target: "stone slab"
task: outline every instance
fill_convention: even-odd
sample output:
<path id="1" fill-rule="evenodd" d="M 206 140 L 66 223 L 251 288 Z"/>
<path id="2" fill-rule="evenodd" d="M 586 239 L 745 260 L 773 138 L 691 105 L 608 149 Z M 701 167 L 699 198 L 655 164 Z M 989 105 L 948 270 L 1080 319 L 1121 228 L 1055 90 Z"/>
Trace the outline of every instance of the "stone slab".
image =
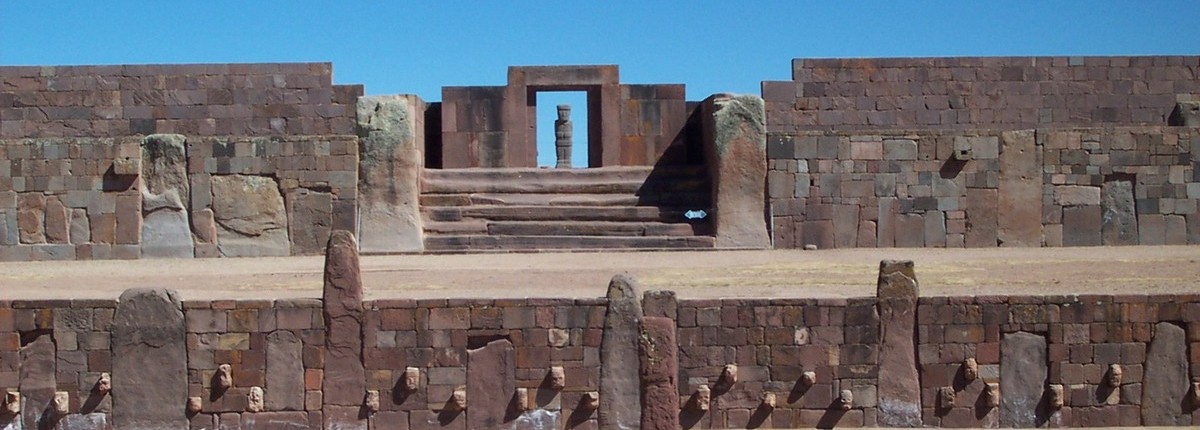
<path id="1" fill-rule="evenodd" d="M 642 334 L 640 338 L 642 398 L 641 411 L 641 430 L 651 429 L 672 430 L 679 428 L 678 394 L 678 346 L 675 335 L 676 325 L 673 319 L 658 317 L 644 317 L 642 323 Z"/>
<path id="2" fill-rule="evenodd" d="M 173 291 L 157 289 L 131 289 L 121 294 L 112 324 L 112 368 L 113 424 L 115 428 L 139 430 L 143 429 L 186 428 L 188 420 L 184 413 L 188 395 L 187 358 L 184 317 L 178 295 Z"/>
<path id="3" fill-rule="evenodd" d="M 1102 187 L 1102 198 L 1101 205 L 1103 213 L 1101 229 L 1102 243 L 1106 245 L 1135 245 L 1139 242 L 1137 218 L 1134 195 L 1134 185 L 1131 179 L 1114 179 L 1105 181 Z"/>
<path id="4" fill-rule="evenodd" d="M 515 391 L 515 354 L 512 342 L 506 339 L 500 339 L 490 342 L 482 348 L 469 350 L 466 379 L 468 406 L 466 413 L 468 429 L 500 429 L 509 421 L 507 417 Z"/>
<path id="5" fill-rule="evenodd" d="M 302 356 L 303 346 L 300 338 L 293 332 L 285 330 L 278 330 L 267 335 L 266 340 L 266 370 L 265 405 L 268 411 L 304 411 L 305 390 L 304 378 L 297 376 L 305 373 Z"/>
<path id="6" fill-rule="evenodd" d="M 917 301 L 919 290 L 912 261 L 883 260 L 880 264 L 877 288 L 878 303 L 877 309 L 880 326 L 881 341 L 878 356 L 880 376 L 877 388 L 877 419 L 881 425 L 892 427 L 920 427 L 922 423 L 920 398 L 921 390 L 916 359 L 916 343 Z"/>
<path id="7" fill-rule="evenodd" d="M 323 401 L 326 406 L 360 406 L 365 395 L 365 372 L 362 357 L 362 293 L 362 285 L 356 239 L 349 231 L 335 229 L 329 240 L 326 253 L 324 273 L 323 302 L 323 315 L 326 326 L 325 344 L 326 348 L 325 366 L 323 374 Z M 327 423 L 332 418 L 326 417 Z"/>
<path id="8" fill-rule="evenodd" d="M 714 210 L 712 216 L 717 248 L 767 248 L 771 245 L 765 213 L 765 191 L 767 171 L 765 109 L 762 99 L 756 96 L 737 96 L 718 94 L 705 100 L 703 106 L 703 120 L 706 162 L 713 184 L 712 202 Z"/>
<path id="9" fill-rule="evenodd" d="M 606 295 L 608 302 L 600 348 L 600 404 L 598 412 L 599 428 L 604 429 L 626 430 L 638 428 L 641 422 L 640 368 L 639 339 L 641 332 L 642 311 L 636 281 L 627 275 L 618 274 L 610 281 Z"/>
<path id="10" fill-rule="evenodd" d="M 1077 206 L 1063 207 L 1063 246 L 1101 246 L 1101 227 L 1102 217 L 1100 205 L 1094 206 Z"/>
<path id="11" fill-rule="evenodd" d="M 333 227 L 333 197 L 331 193 L 300 188 L 289 192 L 287 200 L 289 218 L 289 237 L 291 241 L 291 255 L 318 255 L 322 253 Z"/>
<path id="12" fill-rule="evenodd" d="M 424 161 L 424 126 L 422 122 L 425 104 L 419 97 L 411 95 L 360 97 L 357 103 L 358 117 L 358 133 L 360 137 L 359 190 L 359 224 L 362 252 L 410 252 L 423 250 L 422 220 L 419 211 L 420 175 Z"/>
<path id="13" fill-rule="evenodd" d="M 38 336 L 31 342 L 21 347 L 20 352 L 19 382 L 20 386 L 21 404 L 20 423 L 27 429 L 51 428 L 53 424 L 53 417 L 46 416 L 46 411 L 53 409 L 51 403 L 56 392 L 55 343 L 50 334 L 43 334 Z"/>
<path id="14" fill-rule="evenodd" d="M 1021 428 L 1040 427 L 1047 422 L 1047 410 L 1043 397 L 1047 385 L 1048 369 L 1047 342 L 1044 336 L 1026 332 L 1003 333 L 1001 341 L 1000 382 L 1001 401 L 1000 410 L 1001 426 Z"/>
<path id="15" fill-rule="evenodd" d="M 286 211 L 278 182 L 272 177 L 251 175 L 220 175 L 211 177 L 212 195 L 212 206 L 217 232 L 217 244 L 222 255 L 227 257 L 286 256 L 290 254 L 290 244 L 288 236 L 288 223 Z"/>
<path id="16" fill-rule="evenodd" d="M 1190 388 L 1189 363 L 1186 333 L 1183 328 L 1168 322 L 1160 322 L 1154 326 L 1154 335 L 1147 352 L 1142 387 L 1141 408 L 1143 424 L 1155 426 L 1185 426 L 1193 424 L 1190 412 L 1184 409 L 1187 393 Z"/>
<path id="17" fill-rule="evenodd" d="M 994 247 L 998 245 L 998 230 L 999 224 L 998 211 L 999 195 L 997 189 L 971 188 L 966 191 L 966 229 L 964 243 L 966 247 Z"/>
<path id="18" fill-rule="evenodd" d="M 188 216 L 188 204 L 190 196 L 190 184 L 187 172 L 187 156 L 186 137 L 174 134 L 156 134 L 144 137 L 142 144 L 141 180 L 139 184 L 142 201 L 141 209 L 143 220 L 141 231 L 142 256 L 148 258 L 191 258 L 194 254 L 193 243 Z"/>
<path id="19" fill-rule="evenodd" d="M 1005 131 L 1001 135 L 1002 144 L 999 158 L 1000 166 L 998 190 L 998 225 L 997 236 L 1000 246 L 1015 247 L 1039 247 L 1042 243 L 1042 205 L 1029 202 L 1041 202 L 1043 177 L 1034 130 Z"/>

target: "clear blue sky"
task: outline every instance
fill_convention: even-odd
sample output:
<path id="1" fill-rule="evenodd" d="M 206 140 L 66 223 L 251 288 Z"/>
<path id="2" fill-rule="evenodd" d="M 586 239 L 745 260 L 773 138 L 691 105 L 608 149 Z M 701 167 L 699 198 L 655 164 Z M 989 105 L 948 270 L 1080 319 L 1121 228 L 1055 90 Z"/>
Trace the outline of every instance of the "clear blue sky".
<path id="1" fill-rule="evenodd" d="M 720 1 L 659 2 L 649 1 L 404 1 L 30 1 L 0 0 L 0 65 L 30 65 L 310 61 L 333 61 L 335 83 L 365 83 L 368 94 L 414 93 L 429 101 L 439 100 L 442 85 L 503 85 L 508 65 L 578 64 L 618 64 L 625 83 L 685 83 L 689 99 L 698 100 L 716 92 L 758 93 L 760 81 L 790 79 L 790 59 L 805 57 L 845 57 L 1200 54 L 1200 6 L 1191 1 L 786 1 L 776 2 Z"/>

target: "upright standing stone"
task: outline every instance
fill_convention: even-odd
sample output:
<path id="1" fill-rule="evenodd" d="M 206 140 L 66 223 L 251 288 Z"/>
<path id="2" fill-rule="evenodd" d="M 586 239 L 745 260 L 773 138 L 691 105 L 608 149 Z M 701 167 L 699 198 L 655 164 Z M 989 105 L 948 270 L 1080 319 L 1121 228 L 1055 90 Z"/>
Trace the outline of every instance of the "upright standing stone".
<path id="1" fill-rule="evenodd" d="M 280 411 L 289 410 L 300 411 L 304 410 L 305 390 L 303 378 L 296 376 L 304 374 L 302 354 L 303 346 L 301 340 L 295 333 L 285 330 L 278 330 L 266 336 L 266 386 L 265 407 L 271 411 Z"/>
<path id="2" fill-rule="evenodd" d="M 179 299 L 174 291 L 159 289 L 130 289 L 121 294 L 112 324 L 112 366 L 113 426 L 122 429 L 148 429 L 187 428 L 189 421 L 184 412 L 188 398 L 187 357 L 184 319 Z"/>
<path id="3" fill-rule="evenodd" d="M 767 248 L 771 245 L 766 222 L 766 179 L 767 173 L 765 111 L 763 100 L 756 96 L 737 96 L 726 94 L 717 94 L 705 100 L 702 109 L 705 159 L 712 184 L 713 223 L 717 248 Z"/>
<path id="4" fill-rule="evenodd" d="M 640 394 L 641 386 L 639 374 L 639 341 L 642 313 L 636 281 L 627 275 L 617 274 L 610 282 L 607 293 L 608 303 L 600 349 L 601 356 L 600 393 L 600 404 L 598 414 L 599 428 L 606 430 L 638 429 L 640 423 Z"/>
<path id="5" fill-rule="evenodd" d="M 184 136 L 175 134 L 157 134 L 144 137 L 142 144 L 142 168 L 140 186 L 143 222 L 141 232 L 142 256 L 149 257 L 190 258 L 194 255 L 188 210 L 190 194 L 190 185 L 187 173 L 187 161 L 186 140 Z"/>
<path id="6" fill-rule="evenodd" d="M 998 226 L 997 237 L 1001 247 L 1039 247 L 1042 243 L 1042 173 L 1034 130 L 1005 131 L 1001 135 L 1001 143 L 999 182 Z"/>
<path id="7" fill-rule="evenodd" d="M 1150 426 L 1184 426 L 1192 424 L 1191 414 L 1183 408 L 1190 385 L 1187 341 L 1184 329 L 1170 322 L 1161 322 L 1155 325 L 1155 332 L 1146 356 L 1145 372 L 1141 400 L 1142 424 Z"/>
<path id="8" fill-rule="evenodd" d="M 1133 182 L 1130 177 L 1105 181 L 1102 187 L 1102 199 L 1101 204 L 1103 212 L 1101 224 L 1103 245 L 1138 245 L 1139 239 Z"/>
<path id="9" fill-rule="evenodd" d="M 1000 418 L 1002 427 L 1039 427 L 1045 422 L 1047 409 L 1042 399 L 1047 386 L 1048 365 L 1046 337 L 1026 332 L 1004 333 L 1001 342 L 1000 383 L 1001 403 Z"/>
<path id="10" fill-rule="evenodd" d="M 566 104 L 557 105 L 557 113 L 558 117 L 555 123 L 555 142 L 557 162 L 556 163 L 556 168 L 572 168 L 571 164 L 573 141 L 573 125 L 570 119 L 571 106 Z"/>
<path id="11" fill-rule="evenodd" d="M 365 373 L 362 357 L 362 286 L 356 240 L 350 232 L 336 229 L 331 235 L 327 247 L 324 272 L 323 315 L 326 328 L 325 342 L 326 346 L 323 380 L 323 405 L 326 428 L 366 428 L 367 421 L 348 418 L 358 414 L 347 414 L 348 407 L 357 409 L 365 395 Z"/>
<path id="12" fill-rule="evenodd" d="M 921 427 L 920 383 L 916 360 L 915 334 L 917 317 L 917 301 L 919 290 L 912 261 L 883 260 L 880 264 L 877 291 L 881 336 L 881 347 L 879 353 L 878 410 L 878 420 L 881 425 L 893 427 Z"/>
<path id="13" fill-rule="evenodd" d="M 662 317 L 644 317 L 642 323 L 642 333 L 640 337 L 641 401 L 641 430 L 674 430 L 680 427 L 679 419 L 678 364 L 677 351 L 678 347 L 675 334 L 676 325 L 673 319 Z"/>
<path id="14" fill-rule="evenodd" d="M 357 104 L 358 133 L 360 138 L 359 187 L 359 230 L 363 252 L 402 252 L 423 250 L 423 230 L 419 207 L 419 183 L 424 161 L 424 117 L 425 103 L 415 95 L 382 96 L 360 97 Z"/>
<path id="15" fill-rule="evenodd" d="M 51 405 L 56 391 L 55 344 L 50 335 L 40 335 L 33 341 L 22 347 L 20 351 L 21 364 L 19 370 L 19 377 L 21 400 L 21 412 L 19 421 L 27 429 L 53 428 L 53 421 L 46 421 L 43 416 L 45 411 L 52 409 Z"/>
<path id="16" fill-rule="evenodd" d="M 500 428 L 504 424 L 506 415 L 509 411 L 509 405 L 515 390 L 515 353 L 512 343 L 506 339 L 499 339 L 488 343 L 484 347 L 468 351 L 467 378 L 467 398 L 469 402 L 467 410 L 467 428 L 484 430 Z"/>

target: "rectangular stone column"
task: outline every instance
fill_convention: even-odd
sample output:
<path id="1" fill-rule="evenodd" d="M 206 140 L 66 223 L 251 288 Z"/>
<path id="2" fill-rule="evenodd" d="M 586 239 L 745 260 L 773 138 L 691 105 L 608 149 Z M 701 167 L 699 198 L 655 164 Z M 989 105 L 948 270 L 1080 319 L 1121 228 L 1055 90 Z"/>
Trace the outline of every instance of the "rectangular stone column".
<path id="1" fill-rule="evenodd" d="M 917 302 L 919 290 L 912 261 L 883 260 L 880 264 L 877 289 L 881 344 L 878 356 L 879 361 L 878 394 L 878 424 L 890 427 L 920 427 L 922 423 L 920 382 L 916 360 L 916 342 Z"/>
<path id="2" fill-rule="evenodd" d="M 637 429 L 641 423 L 640 412 L 641 408 L 640 395 L 641 386 L 639 374 L 639 338 L 641 334 L 642 311 L 635 280 L 625 275 L 616 275 L 611 280 L 607 291 L 608 304 L 600 348 L 600 401 L 598 413 L 599 428 L 605 430 Z"/>
<path id="3" fill-rule="evenodd" d="M 1041 427 L 1047 422 L 1049 415 L 1047 404 L 1043 398 L 1047 388 L 1048 368 L 1048 350 L 1045 336 L 1024 332 L 1004 333 L 1001 340 L 1000 385 L 1001 400 L 1000 411 L 1001 426 L 1018 428 Z"/>
<path id="4" fill-rule="evenodd" d="M 358 133 L 360 140 L 359 181 L 358 187 L 359 221 L 358 230 L 362 252 L 419 252 L 423 250 L 423 229 L 419 209 L 420 177 L 424 164 L 424 121 L 425 103 L 416 95 L 360 96 L 357 107 Z"/>
<path id="5" fill-rule="evenodd" d="M 365 396 L 365 372 L 362 356 L 362 320 L 363 316 L 362 287 L 356 241 L 350 232 L 336 229 L 329 239 L 324 270 L 323 313 L 326 331 L 325 342 L 325 366 L 323 374 L 323 412 L 326 429 L 367 429 L 367 421 L 357 416 Z"/>
<path id="6" fill-rule="evenodd" d="M 675 320 L 664 317 L 644 317 L 642 324 L 642 333 L 640 337 L 641 369 L 641 430 L 674 430 L 679 428 L 678 360 L 678 345 L 675 334 L 676 326 Z"/>
<path id="7" fill-rule="evenodd" d="M 190 184 L 187 172 L 187 145 L 185 136 L 174 134 L 147 135 L 143 141 L 140 190 L 142 197 L 141 211 L 143 218 L 141 233 L 142 256 L 148 258 L 192 258 L 194 254 L 192 232 L 189 218 Z"/>
<path id="8" fill-rule="evenodd" d="M 171 429 L 187 428 L 189 423 L 185 411 L 188 394 L 186 336 L 181 304 L 175 292 L 166 290 L 132 289 L 121 294 L 112 324 L 112 371 L 113 427 L 123 429 Z"/>
<path id="9" fill-rule="evenodd" d="M 771 244 L 766 222 L 766 183 L 767 169 L 765 113 L 764 102 L 758 96 L 718 94 L 710 97 L 703 102 L 702 115 L 705 160 L 712 184 L 712 214 L 717 248 L 769 248 Z"/>
<path id="10" fill-rule="evenodd" d="M 1004 131 L 1001 136 L 998 218 L 999 229 L 996 234 L 1001 247 L 1039 247 L 1042 243 L 1042 176 L 1040 147 L 1036 145 L 1035 132 L 1032 130 Z"/>

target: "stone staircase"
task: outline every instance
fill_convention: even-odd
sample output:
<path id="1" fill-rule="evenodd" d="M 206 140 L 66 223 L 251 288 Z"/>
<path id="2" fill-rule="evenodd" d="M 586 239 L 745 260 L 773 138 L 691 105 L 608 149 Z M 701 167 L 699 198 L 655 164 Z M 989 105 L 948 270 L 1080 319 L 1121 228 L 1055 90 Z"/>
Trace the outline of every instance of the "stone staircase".
<path id="1" fill-rule="evenodd" d="M 581 169 L 514 168 L 428 169 L 423 171 L 420 200 L 427 252 L 578 250 L 655 250 L 713 248 L 714 240 L 708 219 L 690 220 L 684 216 L 688 210 L 710 211 L 710 183 L 702 165 L 683 167 L 612 167 Z"/>

